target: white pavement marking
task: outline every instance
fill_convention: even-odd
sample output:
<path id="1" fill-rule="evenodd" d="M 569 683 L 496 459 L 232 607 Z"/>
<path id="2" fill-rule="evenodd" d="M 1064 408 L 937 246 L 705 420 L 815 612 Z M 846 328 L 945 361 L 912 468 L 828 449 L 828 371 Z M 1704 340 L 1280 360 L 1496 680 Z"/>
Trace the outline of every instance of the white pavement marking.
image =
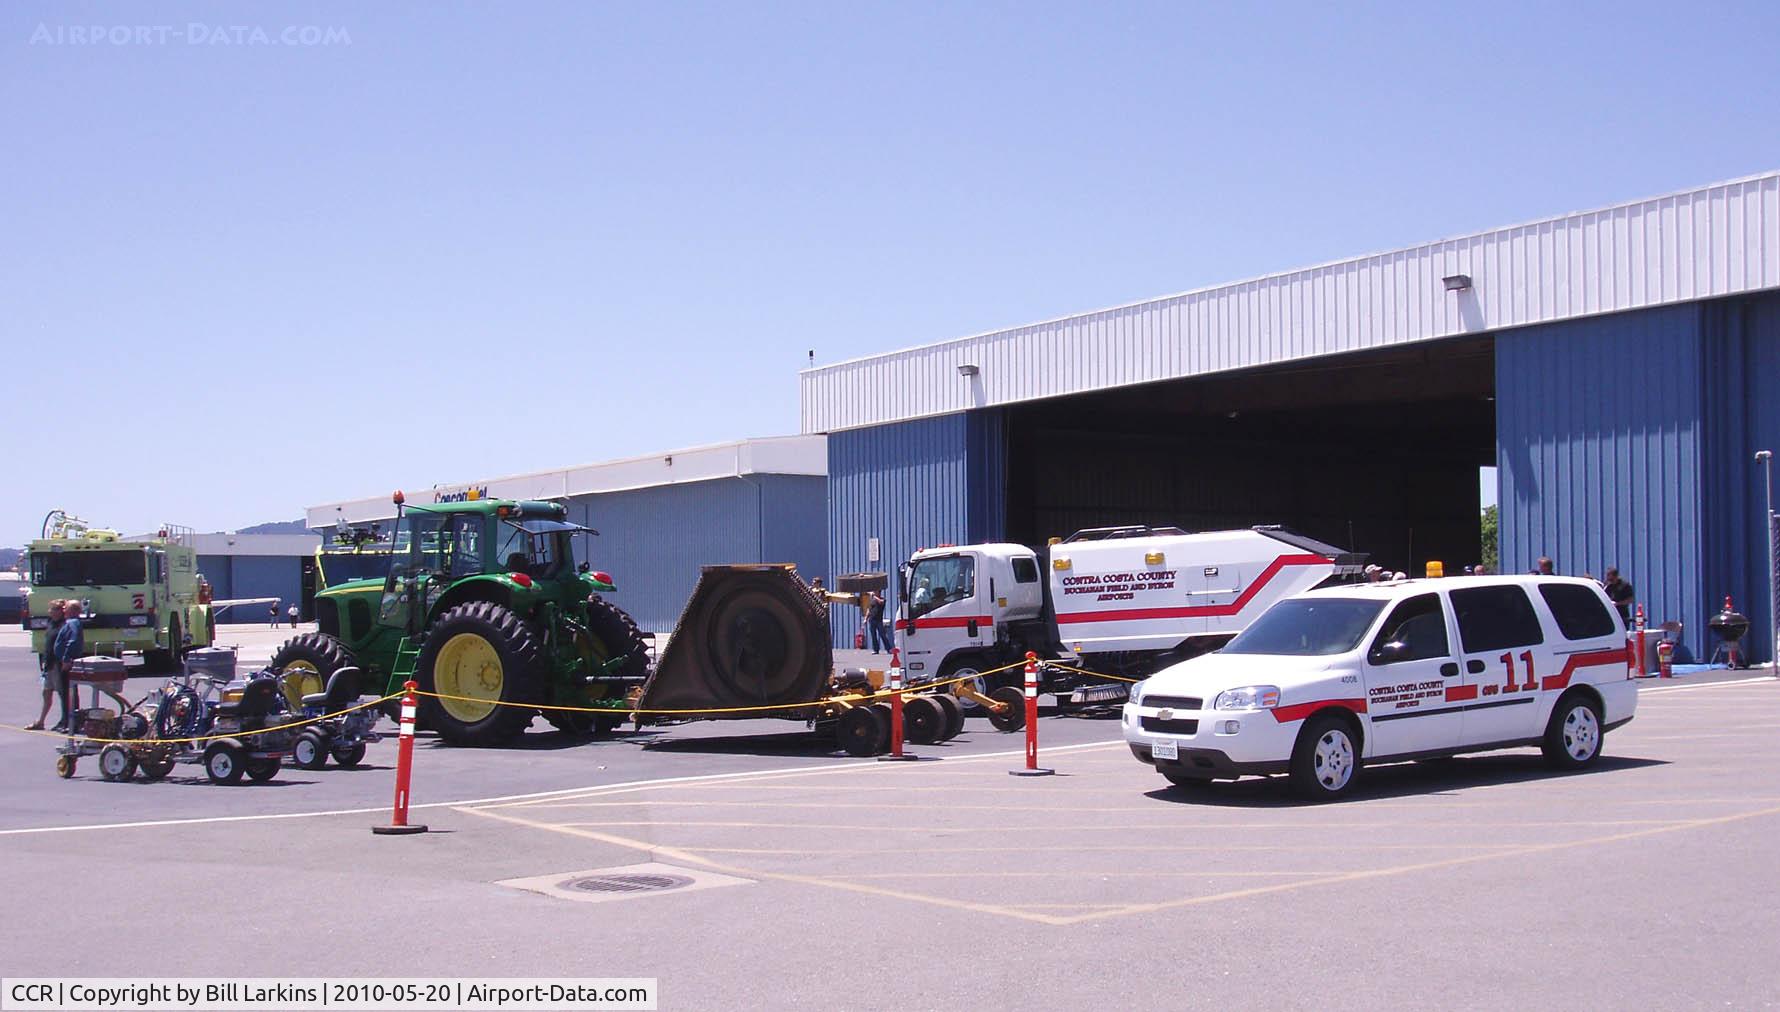
<path id="1" fill-rule="evenodd" d="M 541 792 L 410 805 L 410 810 L 514 803 L 537 799 L 588 794 L 594 792 L 647 789 L 664 785 L 817 773 L 867 768 L 857 761 L 812 767 L 673 777 L 567 788 Z M 88 824 L 0 829 L 0 836 L 224 823 L 384 813 L 391 811 L 389 805 L 376 807 L 300 812 L 204 817 L 101 824 Z M 952 762 L 1001 758 L 1024 757 L 1024 750 L 949 757 Z M 1105 747 L 1123 743 L 1122 739 L 1115 742 L 1086 743 L 1048 749 L 1053 753 Z M 871 769 L 886 769 L 875 764 Z"/>
<path id="2" fill-rule="evenodd" d="M 1682 691 L 1708 689 L 1728 686 L 1743 685 L 1759 682 L 1776 682 L 1780 680 L 1770 675 L 1733 680 L 1685 685 L 1675 685 L 1647 688 L 1640 686 L 1639 695 L 1647 695 L 1668 693 Z"/>

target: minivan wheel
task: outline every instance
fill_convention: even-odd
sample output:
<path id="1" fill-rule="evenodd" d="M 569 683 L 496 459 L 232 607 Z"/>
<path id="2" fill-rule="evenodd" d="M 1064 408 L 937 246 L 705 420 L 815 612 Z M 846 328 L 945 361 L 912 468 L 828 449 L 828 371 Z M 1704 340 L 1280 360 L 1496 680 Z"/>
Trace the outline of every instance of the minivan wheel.
<path id="1" fill-rule="evenodd" d="M 1307 720 L 1294 748 L 1289 771 L 1290 784 L 1296 794 L 1309 800 L 1334 800 L 1347 794 L 1358 779 L 1360 753 L 1352 726 L 1338 715 L 1326 713 Z"/>
<path id="2" fill-rule="evenodd" d="M 1562 697 L 1554 708 L 1547 725 L 1542 745 L 1543 754 L 1548 764 L 1558 770 L 1577 770 L 1593 764 L 1600 757 L 1603 735 L 1601 716 L 1597 704 L 1581 693 Z"/>

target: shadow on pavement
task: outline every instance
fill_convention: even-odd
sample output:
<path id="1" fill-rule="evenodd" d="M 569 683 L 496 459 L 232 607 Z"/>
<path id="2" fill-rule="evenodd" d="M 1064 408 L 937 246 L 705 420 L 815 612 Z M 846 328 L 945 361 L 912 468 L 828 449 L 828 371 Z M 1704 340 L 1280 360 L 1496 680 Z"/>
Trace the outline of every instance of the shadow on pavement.
<path id="1" fill-rule="evenodd" d="M 1444 794 L 1466 788 L 1581 777 L 1621 770 L 1670 765 L 1667 760 L 1604 756 L 1586 770 L 1571 772 L 1553 771 L 1536 755 L 1498 755 L 1494 754 L 1368 766 L 1347 801 Z M 1145 792 L 1145 796 L 1169 803 L 1216 807 L 1255 808 L 1315 807 L 1333 802 L 1304 800 L 1290 793 L 1285 775 L 1216 782 L 1204 787 L 1176 787 L 1171 785 Z"/>

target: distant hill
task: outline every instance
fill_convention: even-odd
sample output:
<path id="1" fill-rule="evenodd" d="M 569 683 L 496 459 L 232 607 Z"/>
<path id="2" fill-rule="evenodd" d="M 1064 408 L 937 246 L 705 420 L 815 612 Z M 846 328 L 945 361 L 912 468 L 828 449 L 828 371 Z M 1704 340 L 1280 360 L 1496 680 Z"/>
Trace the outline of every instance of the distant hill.
<path id="1" fill-rule="evenodd" d="M 17 548 L 0 548 L 0 569 L 11 569 L 18 565 L 24 553 L 23 549 Z"/>
<path id="2" fill-rule="evenodd" d="M 264 523 L 242 528 L 235 532 L 241 534 L 305 534 L 310 532 L 304 520 L 294 520 L 290 521 Z"/>

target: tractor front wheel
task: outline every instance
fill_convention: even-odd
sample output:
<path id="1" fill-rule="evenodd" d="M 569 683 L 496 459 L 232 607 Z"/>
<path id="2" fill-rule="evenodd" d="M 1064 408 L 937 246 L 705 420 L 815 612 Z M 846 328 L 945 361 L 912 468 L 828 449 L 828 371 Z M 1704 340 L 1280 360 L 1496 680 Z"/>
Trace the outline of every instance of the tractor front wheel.
<path id="1" fill-rule="evenodd" d="M 452 745 L 485 747 L 502 745 L 525 730 L 538 710 L 534 709 L 542 694 L 544 658 L 537 633 L 530 624 L 510 610 L 493 602 L 474 601 L 449 609 L 430 627 L 415 667 L 421 689 L 431 694 L 420 698 L 420 719 Z"/>

